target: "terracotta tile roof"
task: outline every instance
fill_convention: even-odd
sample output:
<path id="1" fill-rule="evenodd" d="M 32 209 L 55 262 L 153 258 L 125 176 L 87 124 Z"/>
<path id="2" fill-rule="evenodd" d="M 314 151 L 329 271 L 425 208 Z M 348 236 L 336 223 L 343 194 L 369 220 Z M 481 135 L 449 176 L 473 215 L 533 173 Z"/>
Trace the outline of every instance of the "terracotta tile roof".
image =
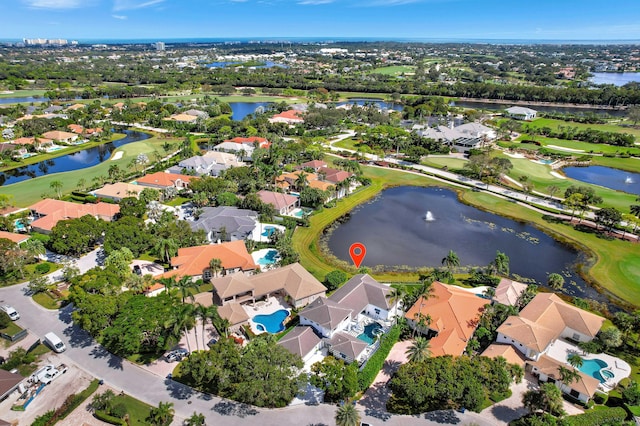
<path id="1" fill-rule="evenodd" d="M 278 345 L 285 347 L 290 352 L 303 358 L 321 342 L 321 338 L 315 333 L 313 328 L 309 326 L 297 326 L 278 341 Z"/>
<path id="2" fill-rule="evenodd" d="M 335 169 L 327 167 L 325 167 L 320 170 L 325 174 L 325 180 L 334 183 L 338 183 L 344 181 L 354 175 L 352 173 L 342 170 Z"/>
<path id="3" fill-rule="evenodd" d="M 255 136 L 251 137 L 245 137 L 247 138 L 240 137 L 236 137 L 223 142 L 229 142 L 241 144 L 249 144 L 254 145 L 252 144 L 258 143 L 259 148 L 268 148 L 271 144 L 266 138 L 258 137 Z"/>
<path id="4" fill-rule="evenodd" d="M 136 179 L 136 182 L 140 185 L 144 185 L 146 184 L 155 186 L 170 187 L 179 187 L 175 183 L 181 181 L 187 184 L 189 184 L 192 179 L 197 179 L 197 177 L 187 175 L 167 173 L 163 172 L 158 172 L 146 175 Z"/>
<path id="5" fill-rule="evenodd" d="M 178 268 L 161 275 L 165 277 L 170 276 L 197 276 L 202 275 L 204 270 L 209 268 L 209 263 L 211 259 L 216 258 L 220 259 L 223 269 L 232 269 L 239 268 L 243 271 L 252 271 L 258 268 L 248 252 L 243 240 L 239 240 L 217 244 L 184 248 L 178 249 L 178 256 L 171 258 L 171 265 Z"/>
<path id="6" fill-rule="evenodd" d="M 112 220 L 119 213 L 120 209 L 119 205 L 100 202 L 95 204 L 79 204 L 63 201 L 51 199 L 44 199 L 29 207 L 31 211 L 35 212 L 39 216 L 44 216 L 32 222 L 30 226 L 49 231 L 56 225 L 58 221 L 82 217 L 85 215 L 91 215 L 108 221 Z"/>
<path id="7" fill-rule="evenodd" d="M 519 365 L 524 368 L 526 361 L 520 352 L 518 351 L 512 346 L 508 344 L 504 344 L 494 343 L 489 346 L 481 355 L 487 357 L 496 359 L 499 356 L 503 357 L 509 364 L 514 364 Z"/>
<path id="8" fill-rule="evenodd" d="M 257 194 L 263 203 L 273 205 L 276 210 L 278 210 L 295 205 L 298 201 L 297 197 L 287 194 L 269 191 L 261 190 Z"/>
<path id="9" fill-rule="evenodd" d="M 243 308 L 239 303 L 231 302 L 233 303 L 228 303 L 223 306 L 218 307 L 218 313 L 221 318 L 228 320 L 231 326 L 236 326 L 245 323 L 249 321 L 249 317 Z"/>
<path id="10" fill-rule="evenodd" d="M 458 356 L 464 351 L 468 340 L 473 334 L 477 326 L 477 322 L 484 310 L 484 306 L 490 302 L 468 291 L 436 281 L 432 283 L 430 297 L 422 297 L 406 312 L 405 317 L 411 320 L 418 321 L 418 313 L 431 316 L 431 323 L 427 326 L 439 334 L 431 340 L 431 351 L 435 356 L 447 354 Z"/>
<path id="11" fill-rule="evenodd" d="M 541 355 L 537 361 L 529 361 L 529 363 L 548 376 L 555 379 L 556 381 L 560 381 L 560 377 L 559 370 L 560 366 L 564 366 L 565 368 L 572 369 L 573 367 L 558 361 L 546 355 Z M 578 370 L 574 369 L 580 376 L 580 380 L 572 382 L 569 387 L 592 398 L 601 382 L 599 380 Z"/>
<path id="12" fill-rule="evenodd" d="M 35 142 L 35 138 L 33 137 L 22 137 L 15 139 L 12 143 L 19 145 L 33 145 Z"/>
<path id="13" fill-rule="evenodd" d="M 10 232 L 4 231 L 0 231 L 0 239 L 8 239 L 17 244 L 19 244 L 29 239 L 30 237 L 29 235 Z"/>
<path id="14" fill-rule="evenodd" d="M 55 130 L 56 131 L 51 131 L 47 132 L 42 135 L 45 138 L 53 140 L 61 140 L 74 139 L 78 136 L 74 133 L 67 132 Z"/>
<path id="15" fill-rule="evenodd" d="M 84 130 L 83 126 L 76 124 L 69 124 L 67 127 L 70 131 L 76 134 L 82 134 Z"/>
<path id="16" fill-rule="evenodd" d="M 516 304 L 519 297 L 527 288 L 528 286 L 525 284 L 505 278 L 502 278 L 499 283 L 495 290 L 495 294 L 493 298 L 494 301 L 502 304 L 512 306 Z"/>
<path id="17" fill-rule="evenodd" d="M 327 167 L 327 163 L 323 161 L 319 160 L 313 160 L 300 164 L 300 167 L 305 168 L 307 167 L 315 169 L 320 168 Z"/>
<path id="18" fill-rule="evenodd" d="M 284 111 L 278 114 L 273 115 L 270 119 L 270 121 L 281 122 L 291 122 L 289 123 L 298 122 L 304 122 L 304 120 L 301 116 L 301 112 L 296 110 L 290 110 Z"/>
<path id="19" fill-rule="evenodd" d="M 551 342 L 559 337 L 567 327 L 587 336 L 594 338 L 604 323 L 604 318 L 568 304 L 552 293 L 540 293 L 520 312 L 519 316 L 511 316 L 496 330 L 502 334 L 520 342 L 539 352 L 543 351 Z"/>
<path id="20" fill-rule="evenodd" d="M 114 199 L 116 200 L 129 197 L 133 197 L 137 198 L 141 192 L 146 188 L 141 186 L 122 182 L 117 182 L 113 184 L 108 184 L 103 187 L 92 192 L 95 196 L 99 198 L 101 197 Z"/>

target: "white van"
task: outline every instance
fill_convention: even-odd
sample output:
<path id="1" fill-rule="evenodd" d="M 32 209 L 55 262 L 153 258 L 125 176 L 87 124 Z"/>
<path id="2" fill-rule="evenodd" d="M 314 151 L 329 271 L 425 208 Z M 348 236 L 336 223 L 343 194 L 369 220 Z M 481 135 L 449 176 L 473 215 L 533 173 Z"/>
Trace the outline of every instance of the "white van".
<path id="1" fill-rule="evenodd" d="M 50 332 L 44 335 L 44 342 L 50 346 L 55 352 L 60 353 L 65 351 L 66 350 L 66 346 L 58 336 L 52 332 Z"/>
<path id="2" fill-rule="evenodd" d="M 18 312 L 12 306 L 8 305 L 2 305 L 4 306 L 0 306 L 0 310 L 1 309 L 8 315 L 10 319 L 14 321 L 20 318 L 20 316 Z"/>

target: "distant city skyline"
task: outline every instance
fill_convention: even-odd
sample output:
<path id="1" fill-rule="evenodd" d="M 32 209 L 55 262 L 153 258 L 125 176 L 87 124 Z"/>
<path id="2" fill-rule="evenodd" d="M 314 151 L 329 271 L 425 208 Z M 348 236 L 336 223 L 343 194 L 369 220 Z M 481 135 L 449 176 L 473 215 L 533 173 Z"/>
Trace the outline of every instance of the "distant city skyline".
<path id="1" fill-rule="evenodd" d="M 605 7 L 601 1 L 587 0 L 540 0 L 530 3 L 495 0 L 295 0 L 291 2 L 282 0 L 1 0 L 0 15 L 4 18 L 0 30 L 0 40 L 18 40 L 25 38 L 38 38 L 78 40 L 129 40 L 142 39 L 156 41 L 204 38 L 230 39 L 235 38 L 329 38 L 427 40 L 498 40 L 613 41 L 640 40 L 640 2 L 636 0 L 620 0 L 612 7 Z"/>

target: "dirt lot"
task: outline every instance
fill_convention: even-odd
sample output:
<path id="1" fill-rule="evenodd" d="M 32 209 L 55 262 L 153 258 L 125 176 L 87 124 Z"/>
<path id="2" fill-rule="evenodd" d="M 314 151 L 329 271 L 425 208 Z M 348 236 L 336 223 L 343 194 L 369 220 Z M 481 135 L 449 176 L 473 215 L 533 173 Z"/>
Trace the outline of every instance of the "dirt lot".
<path id="1" fill-rule="evenodd" d="M 85 389 L 93 378 L 83 371 L 73 366 L 68 366 L 68 371 L 44 387 L 41 391 L 23 412 L 17 411 L 11 411 L 12 405 L 18 400 L 19 392 L 17 391 L 12 394 L 4 401 L 0 405 L 0 418 L 9 422 L 18 421 L 18 425 L 30 425 L 35 418 L 50 410 L 53 410 L 62 405 L 67 396 L 73 393 L 77 393 Z M 51 354 L 46 354 L 41 361 L 42 366 L 49 364 L 58 365 L 61 363 L 60 359 L 57 355 Z M 81 423 L 76 423 L 76 425 L 81 425 Z"/>

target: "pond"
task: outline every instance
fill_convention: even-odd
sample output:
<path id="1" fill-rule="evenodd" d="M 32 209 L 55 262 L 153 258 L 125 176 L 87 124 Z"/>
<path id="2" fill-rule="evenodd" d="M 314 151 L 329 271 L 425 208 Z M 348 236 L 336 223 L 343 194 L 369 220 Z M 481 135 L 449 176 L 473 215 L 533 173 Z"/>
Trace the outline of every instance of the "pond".
<path id="1" fill-rule="evenodd" d="M 608 115 L 617 117 L 621 116 L 626 117 L 628 112 L 624 110 L 616 110 L 593 108 L 579 108 L 567 106 L 531 105 L 518 105 L 537 110 L 535 111 L 550 113 L 573 114 L 577 115 L 586 114 Z M 448 105 L 457 107 L 489 110 L 494 111 L 501 111 L 514 105 L 489 102 L 475 101 L 464 100 L 466 101 L 451 101 Z"/>
<path id="2" fill-rule="evenodd" d="M 413 268 L 441 266 L 441 261 L 451 249 L 457 253 L 462 266 L 486 266 L 494 259 L 497 249 L 510 257 L 510 271 L 528 281 L 546 285 L 548 273 L 561 273 L 565 278 L 564 292 L 571 295 L 605 301 L 605 297 L 587 285 L 575 271 L 575 265 L 583 261 L 583 255 L 572 248 L 561 243 L 531 225 L 517 222 L 464 204 L 459 201 L 455 192 L 445 189 L 404 186 L 385 190 L 372 201 L 356 208 L 345 222 L 337 225 L 327 242 L 331 252 L 339 258 L 350 263 L 349 248 L 353 242 L 362 242 L 367 250 L 363 265 L 370 267 L 383 264 L 391 269 L 403 269 L 394 267 L 405 265 Z"/>
<path id="3" fill-rule="evenodd" d="M 110 158 L 112 152 L 117 148 L 130 143 L 144 140 L 150 138 L 151 135 L 141 132 L 129 130 L 119 131 L 125 133 L 126 137 L 111 142 L 66 155 L 10 170 L 0 174 L 0 186 L 19 182 L 40 176 L 55 173 L 72 171 L 94 166 Z"/>
<path id="4" fill-rule="evenodd" d="M 4 104 L 25 103 L 40 103 L 48 101 L 49 99 L 45 97 L 13 97 L 11 98 L 0 98 L 0 104 Z"/>
<path id="5" fill-rule="evenodd" d="M 263 112 L 273 103 L 269 102 L 230 102 L 229 104 L 232 110 L 232 119 L 236 121 L 240 121 L 244 119 L 247 115 L 255 113 L 256 111 Z"/>
<path id="6" fill-rule="evenodd" d="M 600 166 L 589 166 L 587 167 L 566 167 L 562 169 L 565 175 L 573 179 L 597 185 L 616 190 L 633 194 L 640 195 L 640 173 L 634 173 L 612 168 Z"/>
<path id="7" fill-rule="evenodd" d="M 371 98 L 364 98 L 360 99 L 354 98 L 347 101 L 340 102 L 335 105 L 339 106 L 349 104 L 361 106 L 372 104 L 381 109 L 388 109 L 396 111 L 402 111 L 403 107 L 401 104 L 390 102 L 384 101 L 383 99 Z"/>
<path id="8" fill-rule="evenodd" d="M 640 72 L 624 72 L 620 73 L 616 72 L 601 72 L 597 73 L 593 73 L 592 77 L 589 78 L 589 81 L 594 84 L 611 84 L 617 86 L 622 86 L 628 83 L 633 82 L 640 82 Z"/>

